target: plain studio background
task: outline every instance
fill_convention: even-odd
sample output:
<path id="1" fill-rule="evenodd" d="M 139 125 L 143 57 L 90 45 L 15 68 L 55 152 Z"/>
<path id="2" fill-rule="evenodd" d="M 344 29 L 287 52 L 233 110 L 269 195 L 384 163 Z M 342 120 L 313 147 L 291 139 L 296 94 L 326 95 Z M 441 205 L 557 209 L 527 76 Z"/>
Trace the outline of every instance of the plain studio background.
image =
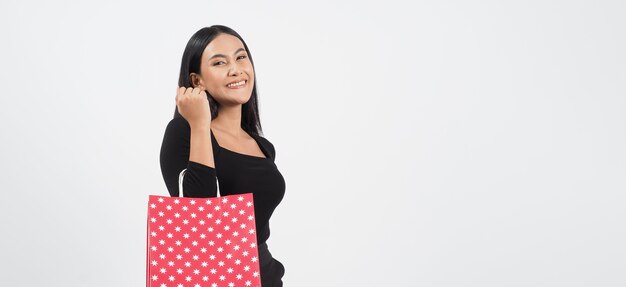
<path id="1" fill-rule="evenodd" d="M 86 3 L 4 1 L 0 5 L 2 108 L 1 119 L 1 185 L 4 196 L 0 203 L 0 278 L 2 286 L 145 286 L 147 195 L 168 194 L 159 168 L 159 150 L 166 125 L 172 117 L 180 62 L 187 40 L 200 28 L 218 23 L 232 27 L 247 40 L 256 66 L 261 117 L 266 137 L 276 145 L 278 166 L 286 180 L 286 195 L 271 219 L 270 252 L 286 266 L 285 286 L 626 286 L 626 208 L 626 69 L 626 5 L 619 1 L 436 1 L 262 2 L 202 1 L 171 4 L 121 1 Z"/>

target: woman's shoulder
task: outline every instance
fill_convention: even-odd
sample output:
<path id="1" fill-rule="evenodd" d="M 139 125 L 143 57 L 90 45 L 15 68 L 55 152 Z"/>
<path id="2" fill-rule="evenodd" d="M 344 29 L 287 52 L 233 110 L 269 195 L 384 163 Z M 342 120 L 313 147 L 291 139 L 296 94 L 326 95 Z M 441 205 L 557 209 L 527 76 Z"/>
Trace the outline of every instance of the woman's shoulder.
<path id="1" fill-rule="evenodd" d="M 275 154 L 276 154 L 274 145 L 273 144 L 273 143 L 264 136 L 257 134 L 254 135 L 260 140 L 258 141 L 262 144 L 263 144 L 266 149 L 267 150 L 268 150 L 272 159 L 275 159 Z"/>
<path id="2" fill-rule="evenodd" d="M 182 117 L 174 117 L 169 121 L 168 126 L 169 127 L 171 126 L 175 128 L 177 127 L 181 127 L 185 128 L 190 129 L 190 126 L 188 122 Z"/>
<path id="3" fill-rule="evenodd" d="M 173 117 L 168 123 L 165 130 L 165 138 L 189 138 L 191 133 L 191 129 L 189 124 L 184 118 L 180 117 Z"/>

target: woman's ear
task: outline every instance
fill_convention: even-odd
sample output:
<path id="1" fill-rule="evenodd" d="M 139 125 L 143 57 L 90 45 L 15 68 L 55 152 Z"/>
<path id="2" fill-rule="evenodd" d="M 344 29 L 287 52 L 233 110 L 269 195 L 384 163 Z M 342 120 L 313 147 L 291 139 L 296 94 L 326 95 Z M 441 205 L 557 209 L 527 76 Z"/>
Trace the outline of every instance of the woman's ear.
<path id="1" fill-rule="evenodd" d="M 193 73 L 191 73 L 190 76 L 193 87 L 193 88 L 198 87 L 204 89 L 204 84 L 203 86 L 202 80 L 197 74 Z"/>

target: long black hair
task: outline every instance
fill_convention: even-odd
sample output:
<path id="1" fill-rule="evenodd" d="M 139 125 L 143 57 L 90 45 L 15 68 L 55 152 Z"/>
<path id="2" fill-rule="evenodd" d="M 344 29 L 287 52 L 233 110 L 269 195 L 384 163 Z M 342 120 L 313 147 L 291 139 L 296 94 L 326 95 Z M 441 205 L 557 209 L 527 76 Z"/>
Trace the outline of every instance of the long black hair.
<path id="1" fill-rule="evenodd" d="M 221 25 L 213 25 L 213 26 L 202 28 L 192 35 L 187 44 L 182 57 L 178 86 L 183 87 L 193 87 L 190 73 L 200 74 L 201 58 L 203 52 L 209 43 L 220 34 L 229 34 L 235 36 L 242 42 L 254 69 L 253 59 L 246 43 L 238 33 L 229 27 Z M 242 105 L 242 109 L 241 128 L 250 133 L 258 135 L 262 135 L 262 129 L 260 121 L 258 106 L 257 87 L 256 73 L 254 73 L 254 81 L 252 93 L 248 102 Z M 212 119 L 218 118 L 218 111 L 219 103 L 207 92 L 207 96 L 209 103 Z M 183 116 L 178 111 L 177 105 L 174 114 L 174 118 Z"/>

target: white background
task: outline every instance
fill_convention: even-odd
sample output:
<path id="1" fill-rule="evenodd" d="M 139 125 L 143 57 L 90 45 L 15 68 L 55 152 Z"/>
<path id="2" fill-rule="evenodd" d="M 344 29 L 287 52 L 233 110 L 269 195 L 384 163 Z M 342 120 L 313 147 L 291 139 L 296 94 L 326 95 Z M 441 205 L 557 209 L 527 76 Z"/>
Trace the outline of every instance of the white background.
<path id="1" fill-rule="evenodd" d="M 270 251 L 286 268 L 284 286 L 626 286 L 626 250 L 626 84 L 626 5 L 620 1 L 311 1 L 200 1 L 165 4 L 152 1 L 35 2 L 3 0 L 0 5 L 1 161 L 0 240 L 0 286 L 144 286 L 147 199 L 149 194 L 167 195 L 159 164 L 159 151 L 165 127 L 173 115 L 180 60 L 188 38 L 202 27 L 220 24 L 236 29 L 248 43 L 256 68 L 261 120 L 266 137 L 276 146 L 278 166 L 286 181 L 286 195 L 271 219 Z"/>

